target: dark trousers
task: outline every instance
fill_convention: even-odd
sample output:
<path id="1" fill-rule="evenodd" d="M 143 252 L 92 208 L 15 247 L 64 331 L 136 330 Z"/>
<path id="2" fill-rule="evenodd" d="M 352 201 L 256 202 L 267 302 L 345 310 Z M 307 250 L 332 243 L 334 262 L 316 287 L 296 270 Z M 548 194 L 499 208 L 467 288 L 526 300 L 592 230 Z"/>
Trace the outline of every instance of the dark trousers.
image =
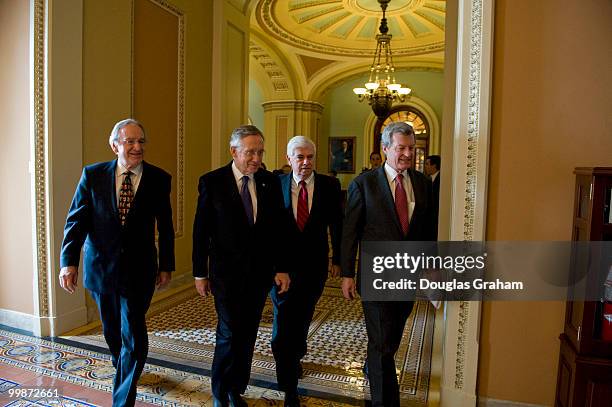
<path id="1" fill-rule="evenodd" d="M 262 312 L 267 295 L 267 289 L 258 287 L 252 287 L 243 291 L 243 295 L 233 295 L 229 297 L 214 297 L 218 320 L 216 332 L 216 341 L 212 366 L 212 373 L 211 378 L 213 395 L 219 400 L 227 400 L 227 394 L 231 392 L 244 393 L 249 381 L 254 348 Z"/>
<path id="2" fill-rule="evenodd" d="M 399 390 L 394 358 L 400 344 L 406 321 L 413 308 L 413 302 L 367 302 L 362 302 L 368 339 L 367 353 L 368 373 L 372 403 L 372 407 L 400 407 Z"/>
<path id="3" fill-rule="evenodd" d="M 109 294 L 91 293 L 98 306 L 103 327 L 104 337 L 111 353 L 112 362 L 116 370 L 113 386 L 113 407 L 133 406 L 135 403 L 137 383 L 143 369 L 148 353 L 148 341 L 145 315 L 149 307 L 153 292 L 149 290 L 144 290 L 137 294 L 125 294 L 115 293 Z"/>
<path id="4" fill-rule="evenodd" d="M 317 303 L 323 291 L 327 275 L 327 270 L 323 273 L 312 274 L 312 269 L 310 275 L 306 272 L 291 276 L 291 289 L 286 293 L 278 296 L 276 288 L 272 289 L 270 294 L 274 307 L 274 321 L 271 345 L 276 364 L 276 373 L 279 389 L 288 393 L 296 393 L 298 382 L 298 366 L 301 359 L 307 353 L 307 338 L 309 329 Z"/>

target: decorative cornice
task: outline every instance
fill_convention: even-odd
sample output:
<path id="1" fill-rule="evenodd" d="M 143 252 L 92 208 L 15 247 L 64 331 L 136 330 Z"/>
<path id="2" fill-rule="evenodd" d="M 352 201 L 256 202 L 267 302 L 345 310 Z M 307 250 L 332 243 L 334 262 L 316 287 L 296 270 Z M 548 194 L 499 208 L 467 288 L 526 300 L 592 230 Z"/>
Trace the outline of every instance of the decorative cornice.
<path id="1" fill-rule="evenodd" d="M 36 243 L 37 265 L 35 272 L 38 282 L 39 316 L 50 316 L 48 288 L 48 257 L 49 251 L 47 237 L 47 201 L 46 122 L 46 39 L 46 14 L 47 0 L 34 0 L 34 37 L 33 41 L 34 65 L 33 79 L 34 85 L 34 169 Z"/>
<path id="2" fill-rule="evenodd" d="M 269 78 L 270 81 L 275 92 L 286 93 L 290 91 L 289 82 L 281 67 L 270 55 L 263 47 L 253 41 L 250 41 L 249 50 L 250 57 L 254 59 L 263 69 Z"/>
<path id="3" fill-rule="evenodd" d="M 316 112 L 320 114 L 323 112 L 324 106 L 320 103 L 314 101 L 300 100 L 280 100 L 278 101 L 270 101 L 262 103 L 265 112 L 276 110 L 284 110 L 305 111 L 309 111 Z"/>

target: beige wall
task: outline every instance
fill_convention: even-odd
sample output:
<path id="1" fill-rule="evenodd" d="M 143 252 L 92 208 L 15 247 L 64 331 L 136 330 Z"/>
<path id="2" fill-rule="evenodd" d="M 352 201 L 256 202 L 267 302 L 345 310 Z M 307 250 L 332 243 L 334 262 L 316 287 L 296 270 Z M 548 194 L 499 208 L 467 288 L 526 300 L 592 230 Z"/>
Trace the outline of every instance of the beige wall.
<path id="1" fill-rule="evenodd" d="M 574 178 L 572 171 L 575 166 L 612 166 L 612 79 L 611 70 L 612 4 L 609 0 L 578 1 L 530 0 L 497 0 L 495 8 L 494 72 L 487 233 L 488 240 L 569 240 L 571 235 Z M 563 328 L 564 303 L 510 303 L 495 302 L 483 304 L 478 392 L 480 396 L 549 405 L 554 402 L 559 345 L 558 336 Z"/>
<path id="2" fill-rule="evenodd" d="M 131 2 L 123 0 L 108 0 L 103 2 L 95 0 L 83 0 L 83 164 L 87 165 L 95 162 L 111 160 L 115 157 L 108 144 L 108 137 L 114 123 L 131 115 Z"/>
<path id="3" fill-rule="evenodd" d="M 33 281 L 34 272 L 32 236 L 31 177 L 29 170 L 30 152 L 30 111 L 29 96 L 30 92 L 29 65 L 29 1 L 0 0 L 0 60 L 2 64 L 0 71 L 0 121 L 2 128 L 0 135 L 0 177 L 3 181 L 0 185 L 0 193 L 3 197 L 0 201 L 0 271 L 0 308 L 31 314 L 33 313 Z"/>
<path id="4" fill-rule="evenodd" d="M 177 190 L 178 172 L 179 119 L 178 115 L 179 95 L 179 37 L 180 17 L 175 13 L 149 0 L 134 0 L 133 71 L 133 116 L 146 125 L 147 139 L 146 160 L 164 169 L 172 175 L 172 184 L 171 199 L 175 232 L 177 229 Z"/>
<path id="5" fill-rule="evenodd" d="M 141 37 L 151 28 L 150 24 L 137 26 L 132 46 L 132 13 L 130 3 L 124 0 L 110 0 L 106 1 L 84 0 L 83 35 L 83 165 L 115 158 L 108 145 L 108 135 L 115 122 L 132 114 L 141 116 L 151 138 L 145 159 L 166 169 L 173 174 L 173 204 L 176 222 L 177 204 L 177 106 L 177 56 L 173 55 L 168 65 L 160 66 L 154 61 L 155 57 L 163 58 L 165 54 L 156 55 Z M 212 79 L 213 3 L 187 0 L 172 0 L 171 4 L 184 16 L 184 114 L 183 199 L 183 233 L 176 241 L 177 272 L 174 277 L 191 275 L 191 231 L 197 196 L 197 183 L 200 175 L 211 169 L 212 111 Z M 154 0 L 139 0 L 137 4 L 139 16 L 143 12 L 153 13 L 163 24 L 163 28 L 172 31 L 174 38 L 163 40 L 164 52 L 177 52 L 177 18 L 160 8 Z M 168 92 L 173 92 L 161 105 L 154 102 Z M 222 138 L 226 144 L 229 135 Z M 132 61 L 132 50 L 136 59 Z"/>

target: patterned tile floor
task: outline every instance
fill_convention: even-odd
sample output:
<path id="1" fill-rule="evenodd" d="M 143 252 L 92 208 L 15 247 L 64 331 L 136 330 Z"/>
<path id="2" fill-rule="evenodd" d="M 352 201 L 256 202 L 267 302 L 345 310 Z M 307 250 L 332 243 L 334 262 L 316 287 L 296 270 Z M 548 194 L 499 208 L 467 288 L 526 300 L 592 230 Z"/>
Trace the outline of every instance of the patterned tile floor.
<path id="1" fill-rule="evenodd" d="M 340 288 L 340 279 L 330 279 L 318 304 L 308 337 L 308 354 L 302 359 L 306 375 L 300 382 L 300 389 L 307 394 L 313 394 L 327 398 L 337 396 L 342 400 L 356 402 L 369 398 L 368 380 L 363 377 L 361 369 L 365 357 L 367 340 L 360 301 L 347 302 L 342 296 Z M 189 289 L 174 293 L 151 307 L 148 317 L 150 356 L 156 363 L 173 368 L 185 369 L 202 374 L 209 374 L 214 347 L 216 315 L 212 298 L 200 299 L 190 285 Z M 434 311 L 428 302 L 417 302 L 415 309 L 408 321 L 396 360 L 399 377 L 401 398 L 412 405 L 425 405 L 428 398 L 434 319 Z M 256 345 L 251 378 L 262 387 L 276 388 L 275 364 L 269 347 L 273 321 L 272 306 L 269 302 L 264 310 Z M 96 349 L 104 349 L 106 345 L 98 327 L 70 336 L 67 343 L 92 345 Z"/>
<path id="2" fill-rule="evenodd" d="M 53 341 L 7 330 L 0 329 L 0 405 L 30 405 L 69 406 L 110 405 L 110 392 L 114 371 L 98 328 L 90 326 L 79 333 Z M 211 405 L 209 372 L 214 342 L 215 315 L 212 303 L 195 296 L 192 290 L 179 290 L 152 305 L 148 319 L 150 338 L 150 360 L 139 383 L 138 398 L 139 405 L 190 406 L 202 406 Z M 365 354 L 366 339 L 360 302 L 355 301 L 348 303 L 341 298 L 337 282 L 330 281 L 320 302 L 309 334 L 309 354 L 304 358 L 305 376 L 300 382 L 303 406 L 329 406 L 362 405 L 369 396 L 367 379 L 362 378 L 361 367 Z M 434 320 L 432 307 L 427 303 L 418 303 L 407 325 L 405 337 L 398 353 L 397 362 L 403 405 L 412 406 L 427 405 Z M 267 406 L 282 405 L 283 394 L 275 390 L 274 362 L 269 349 L 272 316 L 269 304 L 262 318 L 253 366 L 252 383 L 246 394 L 250 406 Z M 16 393 L 15 389 L 41 388 L 46 382 L 58 389 L 58 396 L 50 400 Z"/>
<path id="3" fill-rule="evenodd" d="M 0 328 L 0 406 L 69 406 L 73 407 L 90 406 L 108 406 L 112 404 L 111 396 L 112 378 L 114 371 L 108 355 L 58 343 L 54 341 Z M 155 365 L 147 364 L 138 385 L 137 406 L 212 406 L 210 390 L 210 377 Z M 282 393 L 269 389 L 250 385 L 245 395 L 249 405 L 258 407 L 282 405 Z M 337 407 L 352 405 L 311 397 L 302 397 L 303 405 Z"/>

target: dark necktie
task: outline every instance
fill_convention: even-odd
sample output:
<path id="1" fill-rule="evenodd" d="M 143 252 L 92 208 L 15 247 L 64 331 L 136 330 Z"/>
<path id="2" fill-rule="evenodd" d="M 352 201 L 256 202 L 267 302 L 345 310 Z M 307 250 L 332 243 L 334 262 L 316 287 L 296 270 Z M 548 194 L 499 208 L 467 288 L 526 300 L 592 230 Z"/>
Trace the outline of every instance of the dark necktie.
<path id="1" fill-rule="evenodd" d="M 123 173 L 124 177 L 120 190 L 118 207 L 120 220 L 122 226 L 125 224 L 127 216 L 131 207 L 132 202 L 134 197 L 131 179 L 132 171 L 127 171 Z"/>
<path id="2" fill-rule="evenodd" d="M 303 231 L 309 215 L 308 204 L 308 194 L 306 186 L 306 182 L 303 180 L 299 182 L 300 188 L 298 196 L 297 213 L 297 220 L 296 218 L 298 228 Z"/>
<path id="3" fill-rule="evenodd" d="M 248 188 L 249 178 L 248 176 L 242 176 L 242 185 L 240 193 L 245 211 L 250 225 L 252 226 L 254 223 L 253 207 L 251 195 Z"/>
<path id="4" fill-rule="evenodd" d="M 407 195 L 403 185 L 403 175 L 398 173 L 395 179 L 396 184 L 395 193 L 395 206 L 404 235 L 407 235 L 409 227 L 409 219 L 408 208 Z"/>

